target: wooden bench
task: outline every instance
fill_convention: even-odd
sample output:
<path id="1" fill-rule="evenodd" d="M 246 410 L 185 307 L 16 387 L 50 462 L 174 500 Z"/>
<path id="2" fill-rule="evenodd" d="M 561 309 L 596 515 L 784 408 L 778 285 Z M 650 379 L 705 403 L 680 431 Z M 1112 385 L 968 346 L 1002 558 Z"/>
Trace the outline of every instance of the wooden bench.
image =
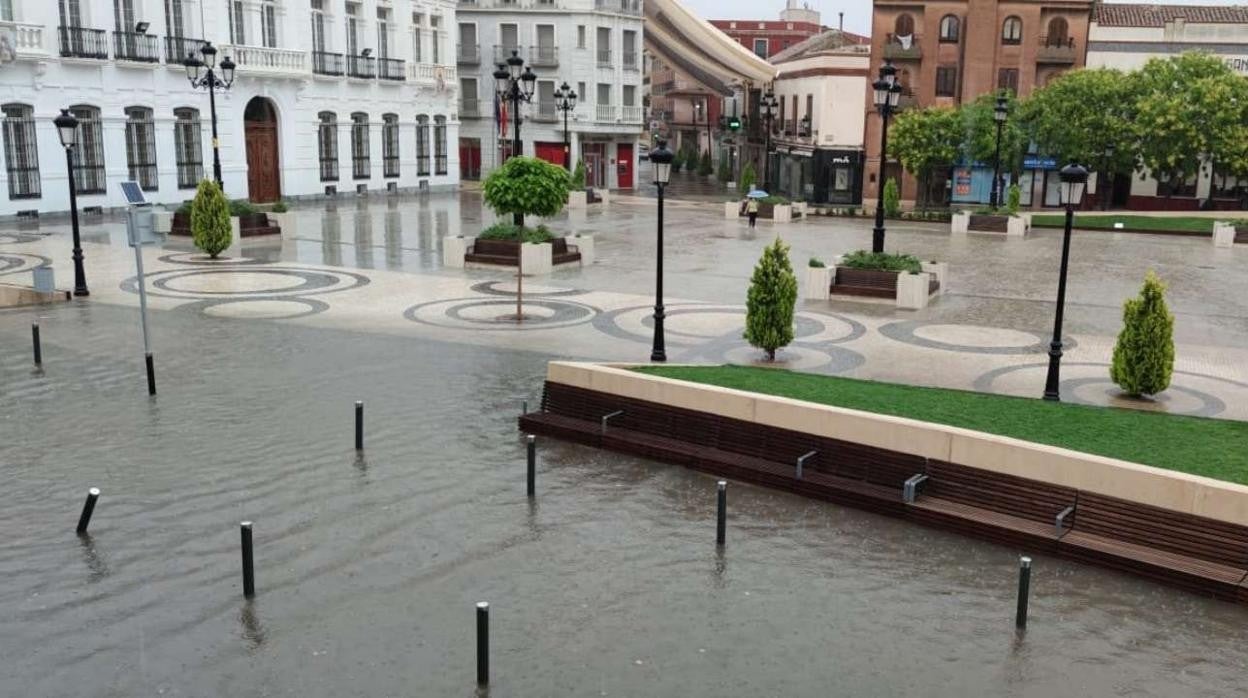
<path id="1" fill-rule="evenodd" d="M 1080 492 L 1074 528 L 1060 539 L 1059 551 L 1070 557 L 1130 572 L 1195 591 L 1233 600 L 1244 595 L 1242 586 L 1248 573 L 1248 527 L 1241 526 L 1086 492 Z"/>
<path id="2" fill-rule="evenodd" d="M 834 293 L 866 297 L 895 298 L 897 293 L 898 278 L 899 272 L 853 268 L 837 266 L 830 291 Z M 939 283 L 934 274 L 929 277 L 929 295 L 939 291 Z"/>
<path id="3" fill-rule="evenodd" d="M 1077 492 L 1073 489 L 942 461 L 930 461 L 924 474 L 926 478 L 918 495 L 907 507 L 907 517 L 917 522 L 1005 544 L 1026 546 L 1030 550 L 1053 551 L 1059 539 L 1070 529 L 1077 511 L 1076 506 Z"/>
<path id="4" fill-rule="evenodd" d="M 465 255 L 465 261 L 474 263 L 507 265 L 514 266 L 518 264 L 520 249 L 520 242 L 513 240 L 500 240 L 476 239 Z M 566 238 L 555 238 L 549 243 L 552 248 L 552 264 L 560 264 L 580 261 L 582 255 L 576 247 L 568 245 Z"/>
<path id="5" fill-rule="evenodd" d="M 979 214 L 973 214 L 969 216 L 968 227 L 968 231 L 983 232 L 1006 233 L 1008 230 L 1009 216 L 1003 215 Z"/>

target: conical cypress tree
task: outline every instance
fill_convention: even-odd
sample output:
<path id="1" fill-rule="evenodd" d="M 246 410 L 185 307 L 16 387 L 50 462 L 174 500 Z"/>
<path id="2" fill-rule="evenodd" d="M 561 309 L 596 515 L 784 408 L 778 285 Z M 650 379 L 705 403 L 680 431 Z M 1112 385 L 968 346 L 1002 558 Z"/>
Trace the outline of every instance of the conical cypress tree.
<path id="1" fill-rule="evenodd" d="M 1110 373 L 1111 379 L 1131 396 L 1154 395 L 1165 390 L 1170 385 L 1175 353 L 1173 338 L 1174 317 L 1168 310 L 1164 297 L 1165 285 L 1150 269 L 1138 298 L 1129 299 L 1124 303 L 1123 318 L 1124 326 L 1114 347 Z"/>
<path id="2" fill-rule="evenodd" d="M 789 246 L 778 237 L 764 252 L 753 273 L 747 296 L 747 312 L 744 338 L 753 346 L 765 350 L 769 361 L 774 361 L 776 350 L 789 344 L 794 338 L 794 314 L 797 295 L 797 282 L 788 257 Z"/>
<path id="3" fill-rule="evenodd" d="M 219 186 L 213 180 L 205 179 L 200 182 L 191 209 L 191 224 L 194 245 L 214 259 L 232 243 L 232 234 L 229 207 L 229 203 Z"/>

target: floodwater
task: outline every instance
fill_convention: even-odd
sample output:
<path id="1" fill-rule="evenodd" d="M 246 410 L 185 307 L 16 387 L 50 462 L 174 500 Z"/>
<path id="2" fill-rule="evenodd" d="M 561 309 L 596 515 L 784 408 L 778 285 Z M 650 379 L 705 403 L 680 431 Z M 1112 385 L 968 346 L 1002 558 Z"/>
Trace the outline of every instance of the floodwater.
<path id="1" fill-rule="evenodd" d="M 728 546 L 714 548 L 714 479 L 688 470 L 543 440 L 535 504 L 524 497 L 524 446 L 514 430 L 519 401 L 536 397 L 549 356 L 176 312 L 152 313 L 160 397 L 146 397 L 134 309 L 77 303 L 43 311 L 45 374 L 31 374 L 28 310 L 0 313 L 0 696 L 474 696 L 474 603 L 491 602 L 492 684 L 486 693 L 497 696 L 1241 696 L 1248 647 L 1248 610 L 1095 568 L 1036 556 L 1030 628 L 1021 636 L 1012 627 L 1019 552 L 840 507 L 734 483 L 730 485 Z M 257 598 L 241 598 L 238 522 L 255 521 Z M 103 490 L 86 540 L 73 531 L 86 489 Z M 366 401 L 367 449 L 362 458 L 352 448 L 352 402 Z"/>

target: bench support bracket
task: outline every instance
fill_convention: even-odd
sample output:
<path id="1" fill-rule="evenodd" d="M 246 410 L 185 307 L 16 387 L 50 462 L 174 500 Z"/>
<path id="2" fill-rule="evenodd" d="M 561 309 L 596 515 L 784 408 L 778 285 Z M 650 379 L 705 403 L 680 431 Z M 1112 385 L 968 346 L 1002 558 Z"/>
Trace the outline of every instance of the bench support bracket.
<path id="1" fill-rule="evenodd" d="M 927 475 L 923 474 L 916 474 L 905 481 L 903 489 L 903 500 L 905 504 L 914 504 L 918 495 L 921 491 L 923 486 L 929 479 Z"/>

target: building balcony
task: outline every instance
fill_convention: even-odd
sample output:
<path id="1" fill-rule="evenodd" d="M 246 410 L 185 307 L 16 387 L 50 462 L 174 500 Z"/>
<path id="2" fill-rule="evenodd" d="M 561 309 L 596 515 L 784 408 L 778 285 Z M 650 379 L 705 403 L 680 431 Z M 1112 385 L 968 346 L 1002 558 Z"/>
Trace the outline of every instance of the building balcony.
<path id="1" fill-rule="evenodd" d="M 370 56 L 357 55 L 346 57 L 346 72 L 349 77 L 364 79 L 372 79 L 376 77 L 376 59 Z"/>
<path id="2" fill-rule="evenodd" d="M 629 124 L 641 124 L 644 120 L 644 107 L 638 106 L 621 106 L 621 122 Z"/>
<path id="3" fill-rule="evenodd" d="M 106 60 L 108 56 L 108 49 L 106 31 L 79 27 L 68 27 L 62 26 L 58 28 L 59 40 L 59 49 L 61 57 L 84 58 Z"/>
<path id="4" fill-rule="evenodd" d="M 165 36 L 165 57 L 167 65 L 180 66 L 190 56 L 202 61 L 201 49 L 207 42 L 203 40 L 178 36 Z"/>
<path id="5" fill-rule="evenodd" d="M 1070 37 L 1051 37 L 1040 36 L 1036 59 L 1037 63 L 1070 65 L 1075 63 L 1076 57 L 1076 52 L 1074 39 Z"/>
<path id="6" fill-rule="evenodd" d="M 378 71 L 377 75 L 381 80 L 402 81 L 406 79 L 405 61 L 401 59 L 396 59 L 383 57 L 378 59 L 377 66 Z"/>
<path id="7" fill-rule="evenodd" d="M 535 67 L 556 67 L 559 63 L 558 50 L 556 46 L 542 45 L 530 47 L 529 58 L 529 63 Z"/>
<path id="8" fill-rule="evenodd" d="M 622 53 L 623 67 L 625 70 L 636 71 L 640 69 L 637 52 L 633 51 L 626 51 Z"/>
<path id="9" fill-rule="evenodd" d="M 155 35 L 142 34 L 134 32 L 115 32 L 113 34 L 114 56 L 116 60 L 146 63 L 159 63 L 160 59 L 159 37 Z"/>
<path id="10" fill-rule="evenodd" d="M 457 69 L 453 66 L 445 66 L 429 63 L 408 63 L 409 79 L 419 84 L 448 86 L 456 84 L 457 78 Z"/>
<path id="11" fill-rule="evenodd" d="M 480 101 L 475 98 L 464 98 L 459 101 L 458 114 L 460 118 L 479 118 L 481 115 L 481 108 Z"/>
<path id="12" fill-rule="evenodd" d="M 229 56 L 236 64 L 238 72 L 257 75 L 294 76 L 302 76 L 308 74 L 307 52 L 300 50 L 238 45 L 225 45 L 218 48 L 220 57 Z"/>
<path id="13" fill-rule="evenodd" d="M 343 54 L 318 51 L 313 51 L 311 55 L 312 61 L 312 72 L 319 75 L 334 76 L 340 76 L 344 75 L 344 67 Z"/>
<path id="14" fill-rule="evenodd" d="M 558 112 L 554 100 L 547 102 L 537 102 L 531 116 L 532 121 L 545 122 L 552 122 L 558 120 Z"/>
<path id="15" fill-rule="evenodd" d="M 899 36 L 888 33 L 883 49 L 883 58 L 893 60 L 920 60 L 922 56 L 920 45 L 921 41 L 919 35 Z"/>
<path id="16" fill-rule="evenodd" d="M 599 11 L 633 15 L 642 15 L 642 7 L 641 0 L 595 0 L 595 9 Z"/>
<path id="17" fill-rule="evenodd" d="M 599 49 L 597 52 L 597 64 L 600 68 L 605 67 L 609 68 L 612 64 L 612 51 L 609 49 Z"/>
<path id="18" fill-rule="evenodd" d="M 615 105 L 608 105 L 600 104 L 595 106 L 595 121 L 613 123 L 617 122 L 617 113 Z"/>
<path id="19" fill-rule="evenodd" d="M 478 45 L 474 44 L 457 44 L 456 59 L 458 64 L 476 65 L 480 63 L 480 50 Z"/>
<path id="20" fill-rule="evenodd" d="M 17 58 L 43 58 L 47 56 L 47 51 L 44 42 L 44 26 L 40 25 L 9 21 L 0 21 L 0 34 L 10 34 L 13 38 L 13 47 Z"/>
<path id="21" fill-rule="evenodd" d="M 515 45 L 494 45 L 494 63 L 498 64 L 506 62 L 514 53 L 522 58 L 525 58 L 522 47 Z"/>

